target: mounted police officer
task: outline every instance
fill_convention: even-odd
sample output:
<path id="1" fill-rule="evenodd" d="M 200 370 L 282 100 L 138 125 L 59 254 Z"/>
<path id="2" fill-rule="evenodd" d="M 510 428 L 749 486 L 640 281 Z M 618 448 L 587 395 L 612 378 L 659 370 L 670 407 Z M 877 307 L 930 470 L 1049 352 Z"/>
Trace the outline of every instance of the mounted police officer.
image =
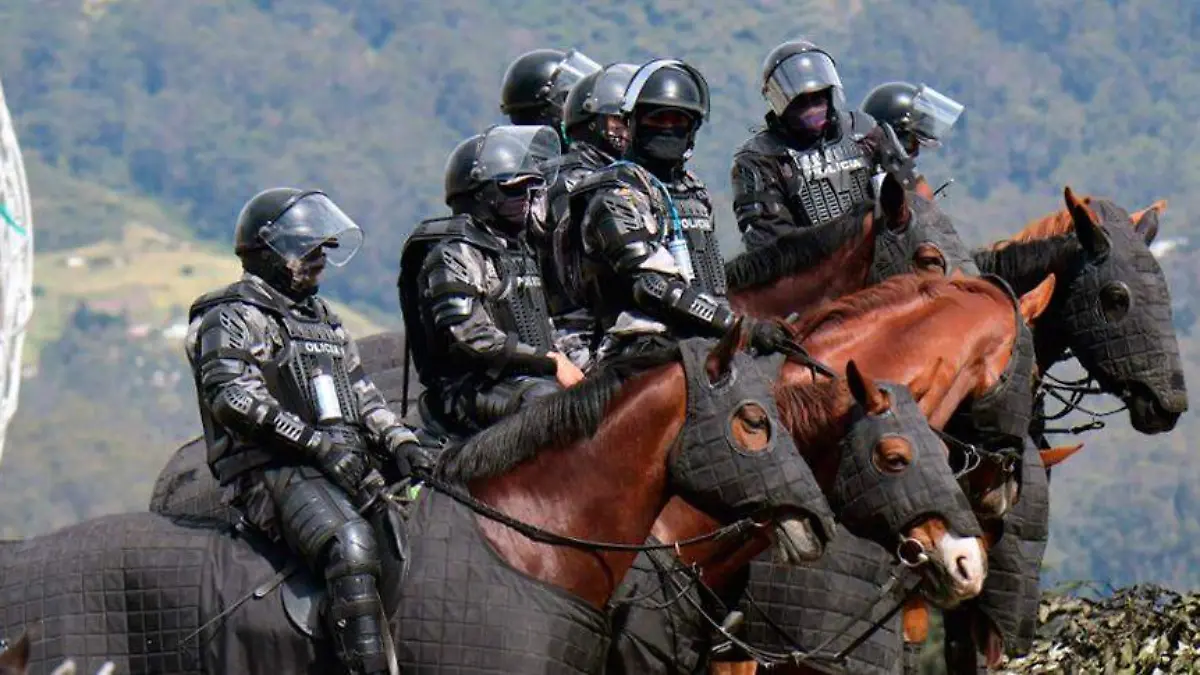
<path id="1" fill-rule="evenodd" d="M 564 146 L 567 142 L 562 127 L 562 108 L 567 95 L 572 86 L 585 76 L 600 70 L 601 66 L 584 54 L 573 49 L 566 52 L 554 49 L 537 49 L 521 55 L 509 65 L 502 80 L 500 109 L 509 119 L 513 125 L 549 126 L 560 134 L 560 141 Z"/>
<path id="2" fill-rule="evenodd" d="M 569 233 L 569 192 L 590 174 L 611 164 L 621 158 L 628 147 L 629 130 L 620 108 L 625 91 L 637 69 L 638 65 L 617 63 L 584 77 L 569 91 L 563 110 L 565 132 L 570 141 L 570 149 L 559 162 L 557 179 L 548 190 L 549 212 L 548 227 L 553 229 L 551 245 L 539 247 L 548 303 L 562 345 L 572 347 L 566 350 L 574 363 L 584 369 L 589 362 L 596 329 L 596 321 L 584 298 L 572 296 L 561 278 L 568 254 L 566 238 Z"/>
<path id="3" fill-rule="evenodd" d="M 341 658 L 353 674 L 388 673 L 381 634 L 387 627 L 376 586 L 381 563 L 372 527 L 358 514 L 376 495 L 383 482 L 372 466 L 374 456 L 394 460 L 402 473 L 432 464 L 411 430 L 400 422 L 362 370 L 357 348 L 338 318 L 316 292 L 326 262 L 341 267 L 356 253 L 363 240 L 361 229 L 322 192 L 276 187 L 253 196 L 239 214 L 233 241 L 244 270 L 243 279 L 199 298 L 191 307 L 187 352 L 195 377 L 210 466 L 216 478 L 229 489 L 229 501 L 252 524 L 276 541 L 282 540 L 318 573 L 323 571 L 330 596 L 327 618 Z"/>
<path id="4" fill-rule="evenodd" d="M 561 156 L 557 133 L 545 126 L 498 126 L 460 142 L 448 159 L 445 174 L 445 201 L 452 211 L 452 216 L 423 221 L 409 237 L 401 254 L 399 288 L 408 341 L 421 380 L 427 389 L 423 404 L 431 416 L 461 433 L 481 430 L 520 407 L 523 403 L 573 385 L 583 377 L 579 369 L 556 348 L 538 263 L 524 236 L 531 224 L 546 218 L 546 183 L 554 180 L 554 161 Z"/>
<path id="5" fill-rule="evenodd" d="M 747 248 L 763 247 L 792 228 L 822 225 L 873 199 L 871 180 L 875 165 L 892 166 L 888 133 L 864 115 L 849 109 L 832 56 L 809 41 L 795 40 L 776 46 L 762 63 L 762 93 L 770 108 L 765 117 L 767 127 L 748 140 L 736 151 L 731 172 L 735 214 Z"/>
<path id="6" fill-rule="evenodd" d="M 881 125 L 886 124 L 893 130 L 902 152 L 897 152 L 899 177 L 915 185 L 922 185 L 932 195 L 923 177 L 916 170 L 914 163 L 923 147 L 939 148 L 943 138 L 952 128 L 965 108 L 961 104 L 929 86 L 897 81 L 880 85 L 871 90 L 862 102 L 860 109 Z M 882 173 L 876 173 L 877 182 L 882 179 Z"/>
<path id="7" fill-rule="evenodd" d="M 617 109 L 630 130 L 625 160 L 591 173 L 570 192 L 570 227 L 562 245 L 566 254 L 564 279 L 576 297 L 584 298 L 595 311 L 603 333 L 595 360 L 602 361 L 614 355 L 658 348 L 693 335 L 721 336 L 736 320 L 725 298 L 724 262 L 717 241 L 707 187 L 684 167 L 693 150 L 696 133 L 711 111 L 707 82 L 696 69 L 679 60 L 661 59 L 640 66 L 624 89 Z M 780 339 L 774 324 L 764 324 L 763 338 Z"/>

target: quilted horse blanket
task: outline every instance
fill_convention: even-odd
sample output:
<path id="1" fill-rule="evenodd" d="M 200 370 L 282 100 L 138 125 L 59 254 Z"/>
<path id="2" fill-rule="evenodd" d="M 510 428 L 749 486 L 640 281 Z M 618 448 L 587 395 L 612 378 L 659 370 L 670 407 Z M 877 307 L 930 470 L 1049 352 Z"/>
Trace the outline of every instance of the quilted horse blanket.
<path id="1" fill-rule="evenodd" d="M 256 599 L 253 592 L 278 575 L 285 564 L 278 550 L 262 547 L 208 521 L 174 521 L 153 513 L 106 516 L 27 540 L 0 543 L 0 632 L 12 637 L 29 627 L 38 629 L 30 660 L 30 674 L 47 674 L 66 658 L 73 658 L 84 672 L 95 672 L 105 661 L 113 661 L 117 672 L 130 675 L 174 675 L 282 673 L 341 672 L 333 653 L 307 638 L 286 619 L 279 592 L 268 592 Z M 249 595 L 250 599 L 230 613 L 226 620 L 204 625 Z"/>

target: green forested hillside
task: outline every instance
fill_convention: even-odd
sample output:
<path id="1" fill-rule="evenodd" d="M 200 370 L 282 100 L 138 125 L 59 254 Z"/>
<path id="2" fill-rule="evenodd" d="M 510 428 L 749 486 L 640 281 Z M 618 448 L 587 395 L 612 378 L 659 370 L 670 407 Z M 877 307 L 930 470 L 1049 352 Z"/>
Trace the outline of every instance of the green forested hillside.
<path id="1" fill-rule="evenodd" d="M 761 57 L 779 40 L 803 34 L 835 52 L 851 101 L 876 84 L 895 77 L 928 82 L 968 106 L 948 146 L 924 161 L 932 180 L 956 179 L 945 203 L 972 244 L 998 238 L 1059 205 L 1063 184 L 1137 208 L 1163 197 L 1171 202 L 1160 237 L 1199 240 L 1200 127 L 1200 4 L 1187 0 L 856 0 L 740 0 L 577 3 L 507 0 L 207 0 L 201 3 L 166 0 L 4 0 L 0 2 L 0 74 L 31 169 L 41 252 L 118 238 L 128 219 L 223 245 L 240 204 L 258 189 L 288 182 L 326 188 L 367 229 L 368 245 L 348 269 L 334 271 L 336 296 L 379 318 L 395 315 L 394 268 L 399 246 L 416 220 L 439 212 L 442 162 L 457 140 L 498 120 L 498 82 L 510 59 L 539 46 L 577 47 L 601 62 L 677 55 L 699 66 L 713 85 L 714 112 L 699 141 L 695 166 L 718 195 L 729 253 L 738 247 L 726 199 L 730 153 L 762 116 L 756 81 Z M 87 314 L 47 349 L 78 355 L 44 365 L 27 386 L 0 473 L 0 525 L 7 534 L 28 534 L 101 512 L 140 507 L 169 444 L 196 432 L 189 383 L 169 375 L 183 368 L 177 344 L 167 339 L 127 340 L 122 329 L 90 330 Z M 1197 499 L 1200 468 L 1189 442 L 1200 428 L 1192 412 L 1171 435 L 1138 437 L 1121 421 L 1089 438 L 1086 449 L 1054 473 L 1053 577 L 1200 586 Z M 1172 286 L 1189 380 L 1200 387 L 1200 346 L 1191 335 L 1200 298 L 1200 253 L 1186 241 L 1163 259 Z M 130 369 L 149 379 L 158 368 L 171 386 L 114 386 Z M 126 428 L 138 442 L 119 441 Z"/>

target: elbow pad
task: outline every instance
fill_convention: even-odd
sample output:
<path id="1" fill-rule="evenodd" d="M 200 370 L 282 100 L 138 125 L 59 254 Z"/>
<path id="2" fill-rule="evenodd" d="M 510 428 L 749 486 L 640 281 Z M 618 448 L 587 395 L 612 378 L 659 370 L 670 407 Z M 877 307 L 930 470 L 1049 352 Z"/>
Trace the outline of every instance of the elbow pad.
<path id="1" fill-rule="evenodd" d="M 229 386 L 216 397 L 212 409 L 214 419 L 225 426 L 268 442 L 281 443 L 314 455 L 321 444 L 321 433 L 293 414 L 285 412 L 277 406 L 259 400 L 237 386 Z"/>
<path id="2" fill-rule="evenodd" d="M 670 316 L 681 318 L 692 324 L 711 329 L 714 334 L 723 334 L 732 324 L 735 318 L 733 312 L 722 303 L 711 296 L 697 291 L 678 279 L 654 273 L 645 273 L 639 275 L 633 286 L 634 301 L 643 309 L 652 315 L 661 315 L 664 311 Z"/>

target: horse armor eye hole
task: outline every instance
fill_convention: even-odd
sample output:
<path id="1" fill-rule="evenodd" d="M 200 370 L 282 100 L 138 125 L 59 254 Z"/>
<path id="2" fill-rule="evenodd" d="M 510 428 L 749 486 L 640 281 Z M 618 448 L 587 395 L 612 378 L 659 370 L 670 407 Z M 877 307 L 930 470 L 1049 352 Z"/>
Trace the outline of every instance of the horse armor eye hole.
<path id="1" fill-rule="evenodd" d="M 1122 282 L 1112 282 L 1103 287 L 1100 293 L 1100 305 L 1105 318 L 1110 323 L 1120 322 L 1127 314 L 1130 308 L 1132 299 L 1128 287 Z"/>
<path id="2" fill-rule="evenodd" d="M 886 438 L 878 444 L 872 458 L 877 469 L 886 474 L 900 474 L 910 466 L 912 459 L 911 448 L 907 442 L 899 438 Z"/>
<path id="3" fill-rule="evenodd" d="M 771 440 L 771 421 L 766 411 L 760 404 L 751 402 L 743 405 L 734 414 L 731 426 L 731 439 L 737 447 L 746 452 L 759 452 L 767 449 Z"/>

